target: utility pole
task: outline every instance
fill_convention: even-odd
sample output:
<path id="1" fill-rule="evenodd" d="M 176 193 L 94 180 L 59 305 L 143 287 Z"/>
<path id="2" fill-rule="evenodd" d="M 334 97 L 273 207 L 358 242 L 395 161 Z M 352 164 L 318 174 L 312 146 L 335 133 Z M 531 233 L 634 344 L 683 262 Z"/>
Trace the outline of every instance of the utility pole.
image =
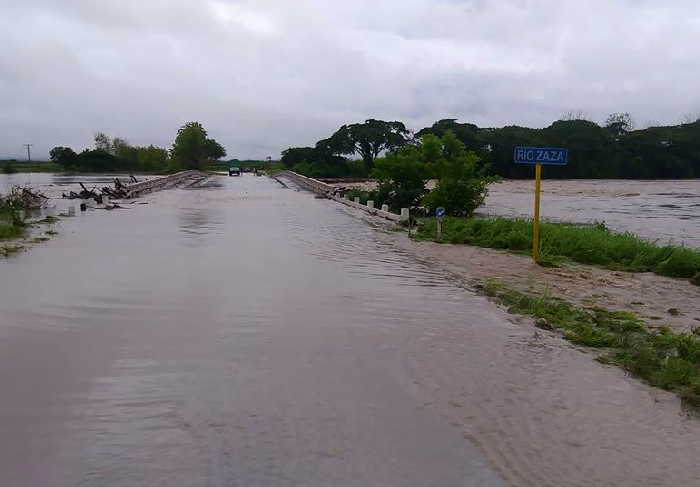
<path id="1" fill-rule="evenodd" d="M 27 160 L 30 161 L 31 161 L 31 153 L 30 149 L 33 144 L 24 144 L 24 145 L 27 149 Z"/>

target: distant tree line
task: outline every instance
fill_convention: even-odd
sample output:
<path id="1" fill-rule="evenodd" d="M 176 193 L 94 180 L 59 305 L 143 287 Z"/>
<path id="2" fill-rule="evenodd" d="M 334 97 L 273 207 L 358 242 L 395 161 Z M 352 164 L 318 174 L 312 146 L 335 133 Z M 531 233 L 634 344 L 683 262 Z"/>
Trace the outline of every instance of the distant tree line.
<path id="1" fill-rule="evenodd" d="M 395 121 L 389 122 L 380 120 L 370 119 L 362 123 L 358 123 L 342 126 L 328 138 L 318 141 L 314 147 L 302 147 L 290 148 L 282 152 L 281 163 L 288 168 L 293 168 L 298 172 L 313 177 L 363 177 L 368 175 L 374 167 L 374 162 L 382 152 L 391 152 L 411 143 L 410 133 L 402 122 Z M 347 158 L 354 155 L 358 156 L 362 159 L 357 161 Z"/>
<path id="2" fill-rule="evenodd" d="M 369 176 L 380 154 L 387 154 L 407 145 L 420 146 L 425 136 L 429 134 L 442 137 L 450 130 L 464 146 L 466 151 L 474 153 L 488 174 L 509 178 L 532 178 L 532 168 L 513 164 L 513 152 L 515 146 L 555 146 L 569 148 L 569 165 L 546 171 L 547 178 L 628 178 L 633 179 L 700 178 L 700 120 L 673 126 L 654 126 L 636 131 L 628 113 L 616 113 L 609 116 L 602 125 L 586 120 L 581 113 L 566 115 L 546 128 L 538 129 L 516 126 L 497 128 L 481 128 L 474 124 L 460 123 L 455 119 L 442 119 L 412 135 L 400 121 L 388 122 L 372 119 L 365 122 L 343 126 L 327 139 L 320 140 L 314 147 L 289 148 L 282 153 L 281 161 L 284 166 L 313 177 L 354 177 Z"/>
<path id="3" fill-rule="evenodd" d="M 190 122 L 181 127 L 170 150 L 153 146 L 132 146 L 126 140 L 116 137 L 112 138 L 99 131 L 94 138 L 94 148 L 86 149 L 78 153 L 69 147 L 57 146 L 50 151 L 50 159 L 67 171 L 105 172 L 118 171 L 153 172 L 167 172 L 188 169 L 201 169 L 212 160 L 216 160 L 226 155 L 226 151 L 216 140 L 209 138 L 205 129 L 199 122 Z"/>

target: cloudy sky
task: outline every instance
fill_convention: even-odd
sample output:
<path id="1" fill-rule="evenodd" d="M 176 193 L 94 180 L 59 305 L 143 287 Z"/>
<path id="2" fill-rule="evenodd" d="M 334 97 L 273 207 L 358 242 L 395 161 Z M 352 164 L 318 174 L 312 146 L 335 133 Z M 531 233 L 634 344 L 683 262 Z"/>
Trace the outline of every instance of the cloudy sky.
<path id="1" fill-rule="evenodd" d="M 417 130 L 441 118 L 456 118 L 486 126 L 517 124 L 544 127 L 568 111 L 581 111 L 590 119 L 601 122 L 609 112 L 628 111 L 641 127 L 651 122 L 678 123 L 685 115 L 700 114 L 700 2 L 694 0 L 137 0 L 0 0 L 0 157 L 20 156 L 25 143 L 33 143 L 36 158 L 45 158 L 50 147 L 63 144 L 79 150 L 90 145 L 96 130 L 127 139 L 130 143 L 169 146 L 179 125 L 194 120 L 202 122 L 212 136 L 223 144 L 232 158 L 277 156 L 286 147 L 313 144 L 342 124 L 374 118 L 404 120 L 409 127 Z"/>

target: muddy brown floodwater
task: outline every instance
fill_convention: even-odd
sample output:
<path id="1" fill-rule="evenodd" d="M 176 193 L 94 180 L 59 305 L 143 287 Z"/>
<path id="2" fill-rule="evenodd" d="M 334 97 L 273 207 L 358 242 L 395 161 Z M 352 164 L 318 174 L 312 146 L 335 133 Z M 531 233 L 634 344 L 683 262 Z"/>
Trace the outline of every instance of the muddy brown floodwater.
<path id="1" fill-rule="evenodd" d="M 219 178 L 220 184 L 197 190 L 170 190 L 146 197 L 147 204 L 120 211 L 90 211 L 62 222 L 56 238 L 0 263 L 0 486 L 580 486 L 699 485 L 700 428 L 671 395 L 651 389 L 551 335 L 537 334 L 483 298 L 466 291 L 428 261 L 397 243 L 398 235 L 373 228 L 347 208 L 264 178 Z"/>

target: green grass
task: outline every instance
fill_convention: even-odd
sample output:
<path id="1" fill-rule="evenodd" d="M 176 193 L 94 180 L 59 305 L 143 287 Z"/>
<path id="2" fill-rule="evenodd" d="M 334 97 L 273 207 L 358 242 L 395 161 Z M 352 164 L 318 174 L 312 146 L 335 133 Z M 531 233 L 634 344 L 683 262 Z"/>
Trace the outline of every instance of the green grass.
<path id="1" fill-rule="evenodd" d="M 5 164 L 10 163 L 12 168 L 17 172 L 23 173 L 28 172 L 36 173 L 43 172 L 62 172 L 63 168 L 57 164 L 49 161 L 16 161 L 0 161 L 0 167 L 2 167 L 4 162 Z"/>
<path id="2" fill-rule="evenodd" d="M 508 307 L 509 312 L 531 316 L 541 319 L 539 326 L 562 330 L 565 338 L 576 344 L 605 349 L 606 353 L 599 358 L 601 362 L 618 365 L 650 384 L 676 393 L 689 404 L 695 407 L 700 406 L 700 337 L 693 334 L 675 333 L 666 327 L 652 332 L 634 313 L 607 310 L 600 308 L 582 308 L 560 299 L 546 295 L 540 296 L 529 295 L 509 288 L 497 282 L 490 281 L 481 287 L 485 294 L 495 298 Z"/>
<path id="3" fill-rule="evenodd" d="M 618 270 L 641 272 L 652 272 L 666 276 L 691 279 L 696 285 L 700 280 L 700 250 L 668 245 L 662 246 L 644 240 L 632 234 L 612 232 L 603 225 L 582 225 L 562 223 L 543 223 L 541 229 L 541 252 L 543 263 L 554 263 L 562 259 Z M 476 218 L 468 219 L 446 218 L 443 225 L 443 242 L 509 250 L 529 254 L 532 246 L 532 221 L 523 219 L 495 218 Z M 436 219 L 426 219 L 416 235 L 418 239 L 435 240 L 436 230 Z"/>
<path id="4" fill-rule="evenodd" d="M 4 224 L 0 223 L 0 240 L 4 240 L 9 239 L 22 237 L 25 231 L 24 227 L 13 225 Z"/>
<path id="5" fill-rule="evenodd" d="M 0 206 L 0 240 L 4 240 L 22 237 L 24 235 L 26 226 L 20 217 L 17 211 L 6 206 Z"/>

